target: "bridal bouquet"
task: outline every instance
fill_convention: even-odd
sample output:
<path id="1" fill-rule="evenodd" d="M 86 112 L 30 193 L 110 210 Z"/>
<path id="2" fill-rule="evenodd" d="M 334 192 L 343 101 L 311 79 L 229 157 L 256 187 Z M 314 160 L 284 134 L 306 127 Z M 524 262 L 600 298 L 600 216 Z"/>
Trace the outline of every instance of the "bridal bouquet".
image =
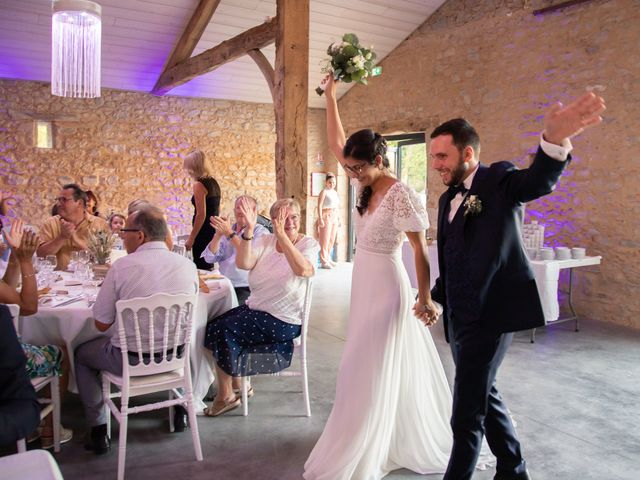
<path id="1" fill-rule="evenodd" d="M 322 73 L 333 73 L 334 79 L 348 83 L 355 82 L 367 85 L 367 79 L 370 75 L 376 55 L 371 48 L 367 49 L 360 45 L 359 41 L 356 35 L 352 33 L 347 33 L 342 38 L 342 42 L 335 42 L 328 47 L 327 52 L 330 58 L 322 69 Z M 324 88 L 320 86 L 315 89 L 318 95 L 324 94 Z"/>

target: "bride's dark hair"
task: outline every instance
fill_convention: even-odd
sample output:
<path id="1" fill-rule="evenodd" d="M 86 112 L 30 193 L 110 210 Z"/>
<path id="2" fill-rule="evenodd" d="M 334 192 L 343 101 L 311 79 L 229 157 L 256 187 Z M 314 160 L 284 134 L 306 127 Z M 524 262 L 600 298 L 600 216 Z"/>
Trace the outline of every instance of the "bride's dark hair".
<path id="1" fill-rule="evenodd" d="M 389 161 L 386 156 L 387 148 L 387 141 L 379 134 L 370 129 L 363 129 L 352 134 L 347 140 L 343 149 L 343 156 L 346 158 L 352 158 L 356 160 L 365 161 L 374 166 L 377 155 L 382 156 L 382 163 L 385 168 L 389 168 Z M 370 186 L 366 186 L 362 190 L 356 207 L 361 216 L 366 211 L 372 194 L 372 190 Z"/>

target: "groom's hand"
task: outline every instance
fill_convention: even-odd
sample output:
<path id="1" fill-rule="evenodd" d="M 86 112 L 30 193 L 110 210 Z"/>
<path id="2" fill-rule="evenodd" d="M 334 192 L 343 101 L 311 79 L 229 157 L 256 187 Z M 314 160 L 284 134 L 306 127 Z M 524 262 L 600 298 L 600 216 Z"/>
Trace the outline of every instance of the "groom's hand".
<path id="1" fill-rule="evenodd" d="M 606 108 L 604 100 L 592 92 L 588 92 L 565 107 L 560 103 L 554 104 L 544 118 L 544 129 L 543 136 L 546 141 L 550 143 L 563 146 L 564 141 L 580 133 L 585 129 L 602 122 L 602 118 L 600 115 Z"/>

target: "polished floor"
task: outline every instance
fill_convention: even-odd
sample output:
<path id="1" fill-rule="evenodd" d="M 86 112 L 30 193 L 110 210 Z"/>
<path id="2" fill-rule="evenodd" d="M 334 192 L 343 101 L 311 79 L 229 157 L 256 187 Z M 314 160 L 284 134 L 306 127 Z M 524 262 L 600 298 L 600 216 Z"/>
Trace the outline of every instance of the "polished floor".
<path id="1" fill-rule="evenodd" d="M 533 479 L 588 480 L 628 480 L 640 478 L 640 332 L 585 318 L 578 333 L 567 323 L 539 330 L 536 344 L 530 344 L 528 332 L 518 334 L 499 373 L 498 384 L 512 412 Z M 312 418 L 304 417 L 298 379 L 263 377 L 253 380 L 256 394 L 251 400 L 249 417 L 243 417 L 239 409 L 217 418 L 198 418 L 205 461 L 195 462 L 190 433 L 169 434 L 166 413 L 154 412 L 130 417 L 127 451 L 126 476 L 132 479 L 300 479 L 305 461 L 321 431 L 331 408 L 336 372 L 344 342 L 347 322 L 351 265 L 342 263 L 337 270 L 320 270 L 315 283 L 309 338 Z M 82 443 L 83 419 L 78 397 L 70 394 L 65 400 L 62 423 L 75 431 L 77 436 L 55 456 L 66 479 L 115 479 L 117 460 L 117 440 L 109 454 L 99 457 L 84 451 Z M 432 331 L 448 376 L 451 381 L 452 361 L 439 324 Z M 412 479 L 420 476 L 404 469 L 388 475 L 388 479 Z M 483 471 L 473 477 L 478 480 L 493 479 L 493 471 Z M 441 474 L 422 478 L 438 480 Z"/>

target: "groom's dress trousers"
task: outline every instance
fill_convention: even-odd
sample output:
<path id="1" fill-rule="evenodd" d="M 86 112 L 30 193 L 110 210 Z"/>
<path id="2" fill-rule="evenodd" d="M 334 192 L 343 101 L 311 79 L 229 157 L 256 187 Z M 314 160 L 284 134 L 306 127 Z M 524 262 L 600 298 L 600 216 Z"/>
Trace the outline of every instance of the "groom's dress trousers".
<path id="1" fill-rule="evenodd" d="M 471 479 L 480 450 L 484 433 L 498 461 L 498 468 L 508 474 L 519 473 L 525 469 L 519 444 L 507 410 L 495 386 L 495 376 L 507 350 L 513 334 L 503 334 L 488 332 L 479 325 L 481 305 L 477 289 L 473 287 L 468 271 L 469 261 L 467 251 L 464 247 L 464 206 L 455 213 L 451 224 L 446 220 L 439 240 L 443 243 L 444 261 L 440 274 L 443 279 L 448 303 L 448 335 L 456 369 L 451 425 L 453 430 L 454 440 L 451 458 L 456 459 L 455 463 L 450 463 L 445 478 L 451 480 Z M 448 218 L 448 210 L 444 215 Z"/>

